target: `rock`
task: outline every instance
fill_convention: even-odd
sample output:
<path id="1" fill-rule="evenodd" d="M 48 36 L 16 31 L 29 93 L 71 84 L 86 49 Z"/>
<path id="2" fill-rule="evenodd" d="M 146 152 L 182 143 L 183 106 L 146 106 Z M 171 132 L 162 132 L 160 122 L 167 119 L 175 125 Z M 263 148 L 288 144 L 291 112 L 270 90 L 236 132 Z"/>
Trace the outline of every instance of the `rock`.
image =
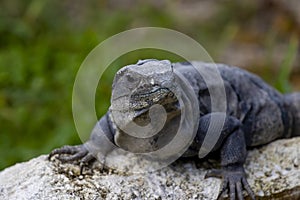
<path id="1" fill-rule="evenodd" d="M 221 183 L 219 179 L 213 178 L 203 179 L 209 167 L 215 166 L 214 161 L 195 162 L 191 160 L 182 160 L 158 171 L 147 174 L 122 174 L 107 169 L 100 173 L 99 164 L 95 164 L 94 169 L 86 169 L 83 175 L 79 175 L 79 169 L 78 165 L 72 164 L 63 164 L 55 158 L 53 162 L 48 162 L 46 154 L 24 163 L 17 164 L 0 172 L 0 199 L 92 199 L 211 199 L 216 199 Z M 300 199 L 300 136 L 298 138 L 279 140 L 261 148 L 255 149 L 249 152 L 249 156 L 245 165 L 248 176 L 248 181 L 259 199 Z"/>

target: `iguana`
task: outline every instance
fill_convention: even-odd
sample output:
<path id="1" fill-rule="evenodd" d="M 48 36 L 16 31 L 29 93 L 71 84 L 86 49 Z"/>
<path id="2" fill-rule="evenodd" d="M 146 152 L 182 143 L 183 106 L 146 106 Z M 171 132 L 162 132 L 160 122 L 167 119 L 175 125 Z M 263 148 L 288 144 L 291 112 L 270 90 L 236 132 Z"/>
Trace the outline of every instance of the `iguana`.
<path id="1" fill-rule="evenodd" d="M 115 76 L 112 91 L 116 90 L 116 84 L 121 78 L 123 86 L 132 91 L 128 99 L 128 105 L 134 114 L 132 118 L 135 123 L 145 127 L 149 122 L 149 110 L 151 106 L 159 104 L 165 108 L 167 114 L 166 123 L 170 128 L 178 126 L 178 118 L 181 114 L 181 107 L 178 97 L 182 91 L 178 88 L 176 73 L 184 77 L 190 85 L 196 97 L 199 108 L 196 133 L 190 146 L 182 156 L 196 156 L 204 140 L 213 115 L 225 115 L 224 125 L 211 151 L 220 152 L 221 164 L 221 169 L 216 169 L 209 172 L 206 177 L 215 177 L 222 178 L 223 182 L 219 197 L 228 193 L 231 200 L 238 199 L 243 199 L 243 190 L 246 190 L 251 199 L 256 198 L 247 181 L 243 165 L 247 155 L 247 149 L 269 143 L 276 139 L 300 136 L 300 93 L 295 93 L 284 95 L 275 90 L 256 75 L 236 67 L 219 64 L 196 62 L 205 72 L 215 66 L 222 79 L 222 85 L 218 84 L 212 85 L 212 89 L 224 86 L 226 110 L 211 109 L 211 101 L 210 90 L 203 77 L 192 64 L 192 62 L 172 63 L 167 60 L 148 59 L 139 61 L 138 63 L 121 68 Z M 122 132 L 112 114 L 112 108 L 99 120 L 98 124 L 109 141 L 119 147 L 131 152 L 145 152 L 161 148 L 165 143 L 158 143 L 163 136 L 154 136 L 147 140 L 141 145 L 134 144 L 144 139 L 136 140 L 130 137 L 122 137 Z M 70 161 L 79 160 L 82 166 L 87 165 L 95 159 L 93 155 L 84 144 L 76 146 L 66 146 L 52 151 L 49 155 L 49 159 L 57 153 L 62 161 Z M 100 141 L 98 133 L 94 131 L 91 135 L 89 142 L 97 145 L 101 148 L 106 148 L 104 143 Z M 117 100 L 112 98 L 112 104 Z"/>

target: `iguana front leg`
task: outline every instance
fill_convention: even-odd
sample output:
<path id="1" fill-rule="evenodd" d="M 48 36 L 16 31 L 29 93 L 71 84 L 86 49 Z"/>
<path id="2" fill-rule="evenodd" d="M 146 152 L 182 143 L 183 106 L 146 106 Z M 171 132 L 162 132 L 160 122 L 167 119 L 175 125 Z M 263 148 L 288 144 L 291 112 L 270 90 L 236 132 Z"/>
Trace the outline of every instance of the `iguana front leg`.
<path id="1" fill-rule="evenodd" d="M 89 141 L 81 145 L 71 146 L 64 146 L 60 148 L 52 150 L 48 157 L 49 161 L 54 155 L 60 155 L 56 158 L 63 162 L 69 162 L 79 160 L 80 162 L 80 173 L 82 173 L 84 167 L 89 165 L 96 160 L 95 153 L 103 153 L 104 157 L 99 161 L 103 161 L 102 165 L 104 165 L 105 154 L 112 150 L 114 146 L 113 138 L 113 134 L 108 117 L 108 114 L 105 114 L 99 121 L 94 128 Z M 96 146 L 97 150 L 90 148 L 90 146 Z"/>
<path id="2" fill-rule="evenodd" d="M 241 200 L 245 198 L 243 198 L 243 189 L 245 189 L 249 195 L 251 199 L 255 199 L 255 196 L 248 183 L 246 179 L 246 175 L 243 167 L 247 154 L 244 133 L 241 128 L 242 125 L 239 120 L 231 116 L 227 116 L 224 123 L 223 129 L 217 142 L 214 149 L 220 149 L 221 157 L 221 163 L 222 169 L 210 171 L 205 177 L 215 177 L 223 179 L 223 183 L 222 188 L 219 194 L 218 199 L 228 192 L 231 200 L 237 199 Z M 199 127 L 197 135 L 198 139 L 202 140 L 208 128 L 210 117 L 209 115 L 205 116 L 200 119 Z"/>
<path id="3" fill-rule="evenodd" d="M 49 154 L 48 158 L 49 160 L 55 155 L 60 155 L 57 157 L 60 161 L 65 162 L 69 162 L 73 161 L 80 160 L 80 173 L 81 175 L 84 167 L 84 166 L 88 166 L 90 164 L 94 161 L 95 161 L 95 158 L 92 153 L 90 153 L 83 143 L 82 145 L 70 146 L 69 145 L 61 147 L 62 148 L 55 149 Z"/>
<path id="4" fill-rule="evenodd" d="M 208 177 L 216 177 L 223 178 L 223 183 L 221 191 L 218 198 L 224 195 L 227 189 L 231 200 L 237 199 L 241 200 L 245 198 L 243 198 L 243 187 L 247 192 L 251 199 L 255 199 L 255 196 L 249 185 L 247 181 L 246 176 L 243 165 L 245 161 L 246 155 L 247 154 L 246 149 L 245 141 L 243 131 L 239 128 L 232 133 L 224 142 L 221 148 L 221 162 L 222 170 L 213 170 L 205 176 Z"/>

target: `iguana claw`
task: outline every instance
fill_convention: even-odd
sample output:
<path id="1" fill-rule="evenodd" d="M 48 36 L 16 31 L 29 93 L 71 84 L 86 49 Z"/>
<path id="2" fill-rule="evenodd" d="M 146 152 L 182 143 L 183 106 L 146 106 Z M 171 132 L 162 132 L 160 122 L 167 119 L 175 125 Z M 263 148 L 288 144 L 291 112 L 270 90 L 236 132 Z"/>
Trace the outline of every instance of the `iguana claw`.
<path id="1" fill-rule="evenodd" d="M 80 160 L 80 174 L 82 174 L 83 170 L 84 167 L 87 166 L 92 163 L 95 159 L 95 157 L 83 146 L 85 145 L 79 145 L 75 146 L 64 146 L 60 148 L 56 149 L 55 149 L 49 154 L 48 158 L 49 160 L 55 155 L 60 155 L 56 158 L 59 160 L 63 162 L 68 162 L 73 161 Z M 60 156 L 64 154 L 66 155 L 64 156 Z"/>
<path id="2" fill-rule="evenodd" d="M 221 178 L 223 179 L 222 187 L 217 199 L 221 199 L 226 193 L 229 194 L 230 200 L 236 200 L 234 199 L 242 200 L 244 199 L 243 194 L 243 189 L 245 189 L 252 200 L 255 200 L 255 195 L 246 179 L 246 175 L 243 169 L 243 168 L 238 169 L 234 170 L 230 170 L 225 168 L 226 169 L 218 170 L 213 170 L 207 173 L 205 177 L 206 178 L 212 177 Z"/>

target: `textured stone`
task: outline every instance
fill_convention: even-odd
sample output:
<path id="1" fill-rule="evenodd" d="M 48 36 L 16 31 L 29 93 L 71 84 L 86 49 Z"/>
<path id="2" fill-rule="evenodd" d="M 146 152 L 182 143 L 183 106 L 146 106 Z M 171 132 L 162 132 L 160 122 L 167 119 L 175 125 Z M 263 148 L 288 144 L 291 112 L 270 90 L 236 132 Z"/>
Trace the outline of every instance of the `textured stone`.
<path id="1" fill-rule="evenodd" d="M 208 169 L 216 165 L 217 162 L 209 160 L 197 163 L 190 160 L 184 160 L 177 162 L 170 166 L 148 174 L 122 174 L 106 169 L 101 173 L 99 169 L 100 165 L 96 163 L 92 169 L 86 169 L 83 175 L 79 175 L 79 167 L 75 164 L 63 164 L 54 158 L 54 162 L 49 162 L 46 155 L 44 155 L 24 163 L 17 164 L 0 172 L 0 199 L 211 199 L 215 199 L 220 188 L 221 180 L 214 178 L 203 179 Z M 259 199 L 300 199 L 300 137 L 296 138 L 276 141 L 266 146 L 250 151 L 248 157 L 245 167 L 249 177 L 248 181 Z"/>

